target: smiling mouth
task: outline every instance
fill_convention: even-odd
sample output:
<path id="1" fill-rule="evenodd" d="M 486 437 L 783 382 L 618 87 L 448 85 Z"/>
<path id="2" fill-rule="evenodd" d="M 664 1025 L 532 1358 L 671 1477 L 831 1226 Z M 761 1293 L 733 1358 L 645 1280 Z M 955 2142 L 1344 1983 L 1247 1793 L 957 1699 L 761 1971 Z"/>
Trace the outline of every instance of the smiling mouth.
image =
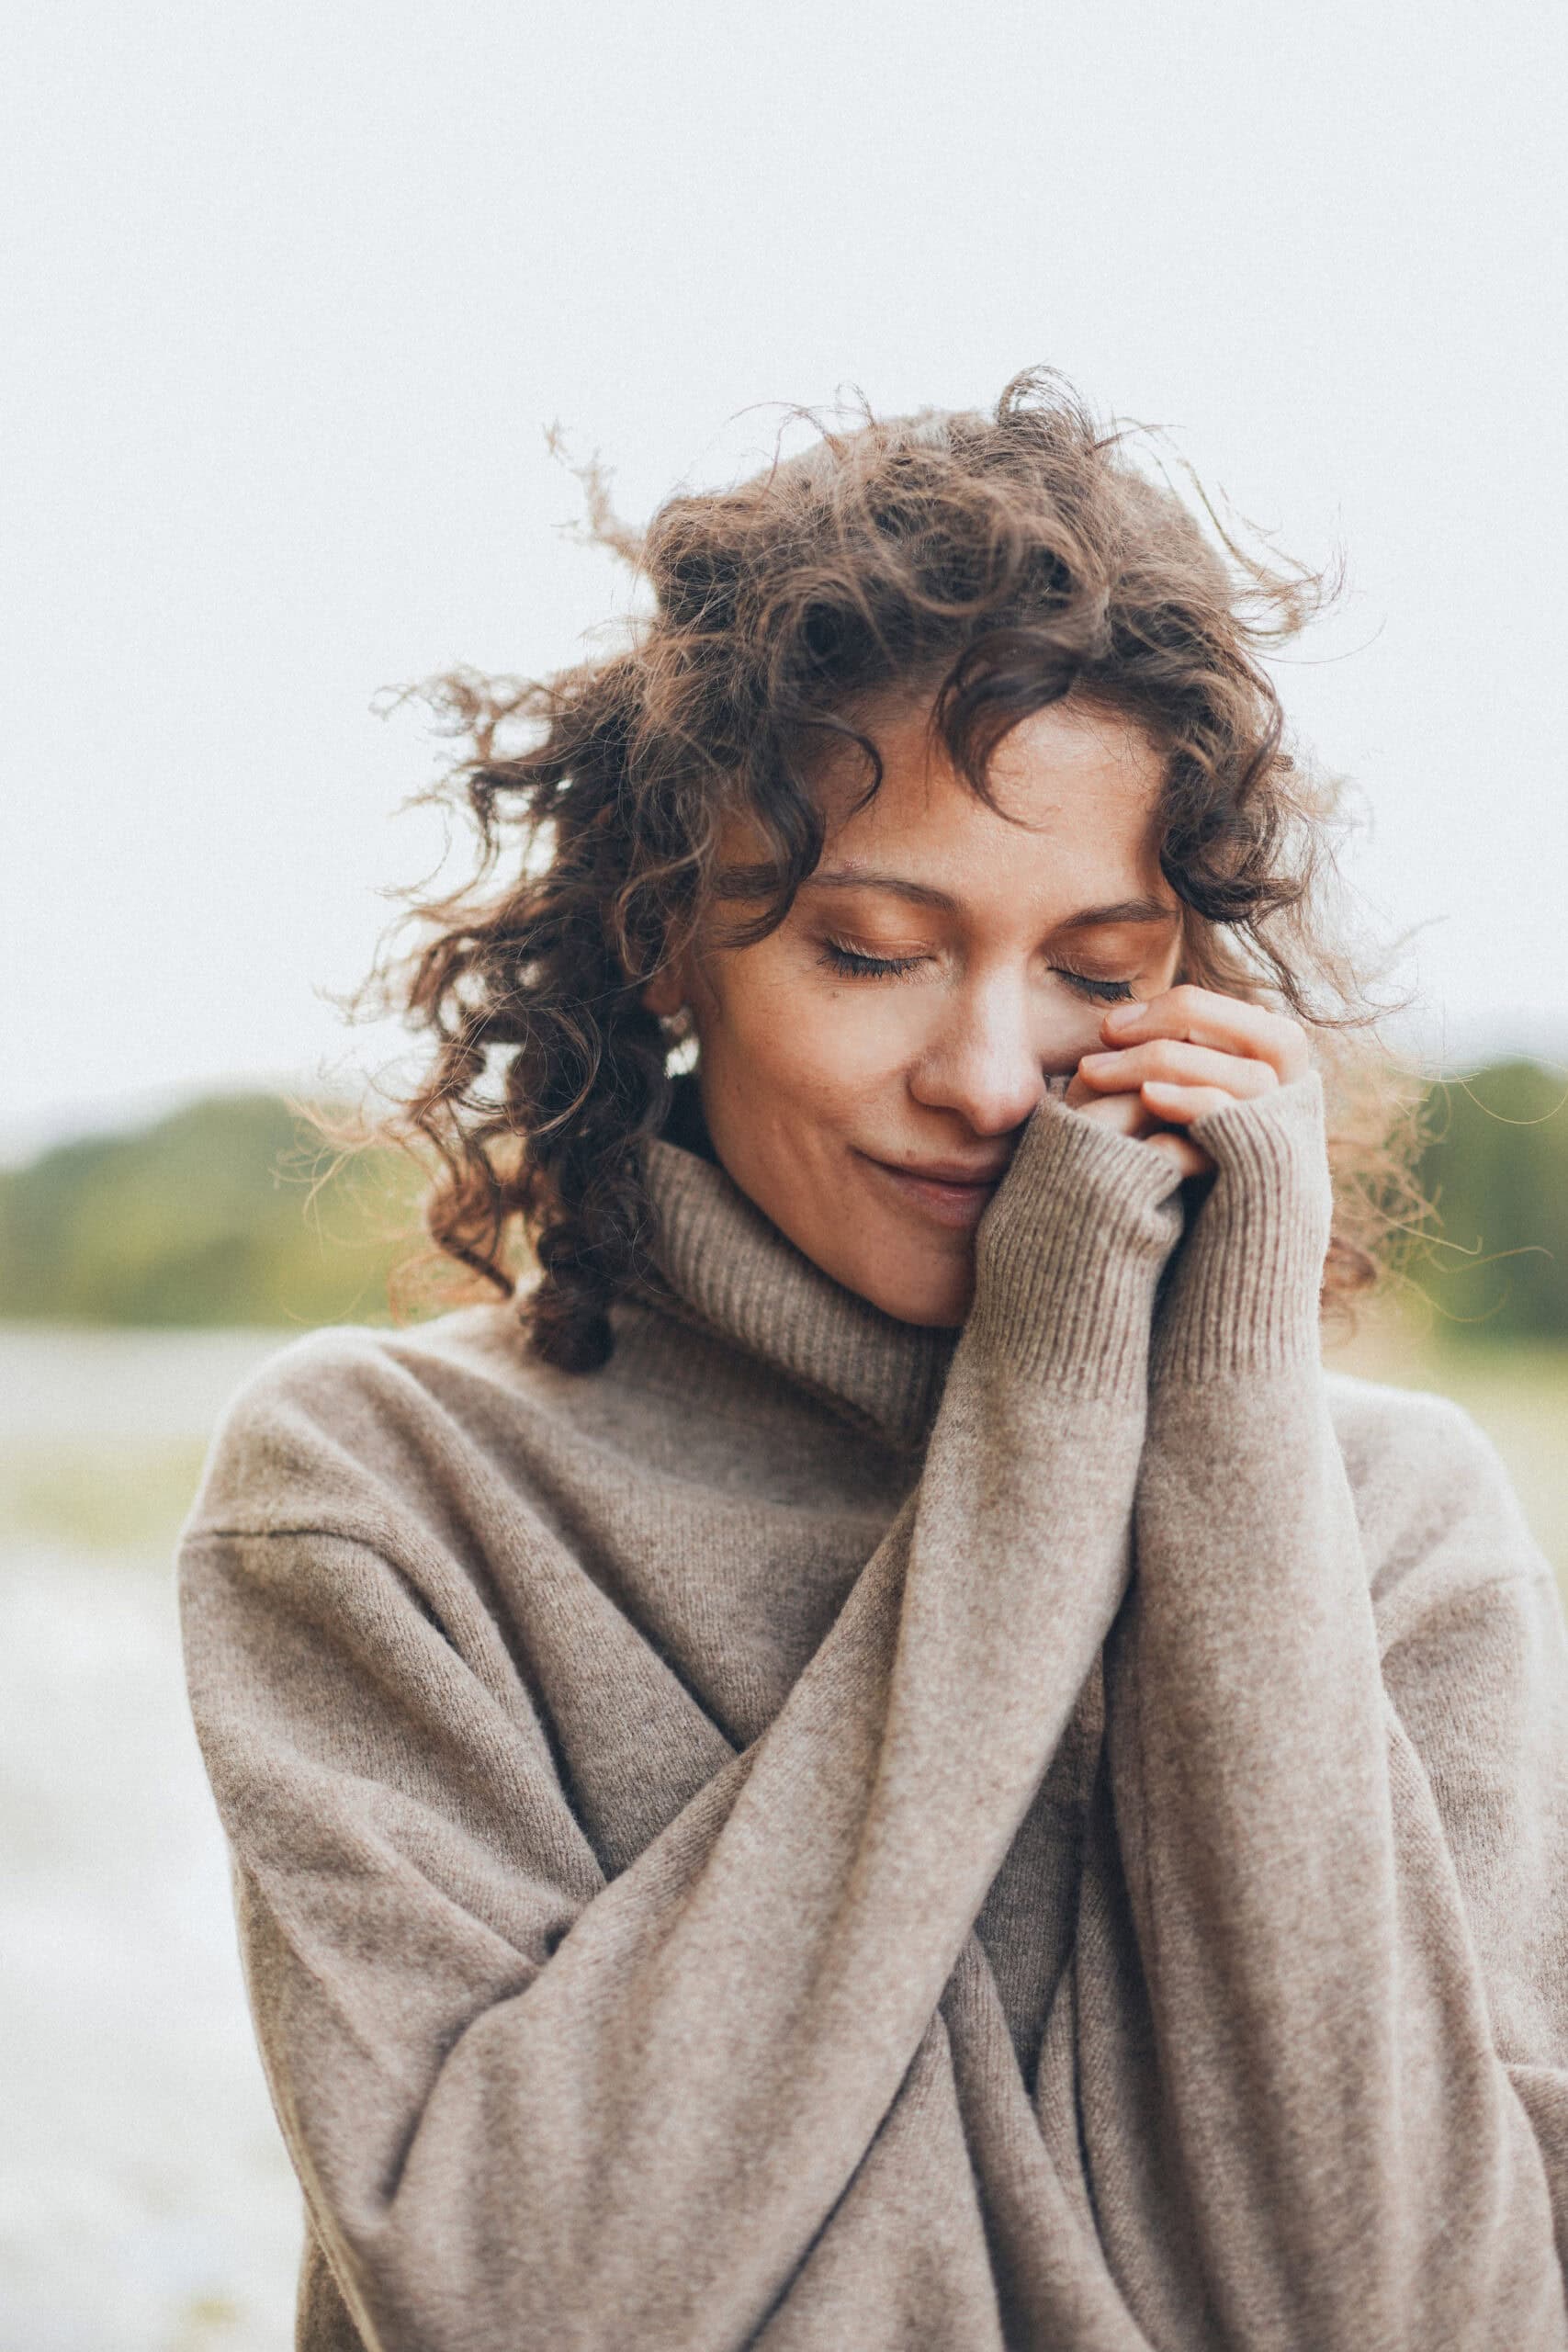
<path id="1" fill-rule="evenodd" d="M 866 1165 L 876 1171 L 906 1205 L 916 1208 L 933 1221 L 954 1229 L 971 1229 L 977 1225 L 1005 1172 L 1005 1163 L 989 1171 L 970 1174 L 946 1164 L 937 1170 L 900 1166 L 861 1154 Z"/>

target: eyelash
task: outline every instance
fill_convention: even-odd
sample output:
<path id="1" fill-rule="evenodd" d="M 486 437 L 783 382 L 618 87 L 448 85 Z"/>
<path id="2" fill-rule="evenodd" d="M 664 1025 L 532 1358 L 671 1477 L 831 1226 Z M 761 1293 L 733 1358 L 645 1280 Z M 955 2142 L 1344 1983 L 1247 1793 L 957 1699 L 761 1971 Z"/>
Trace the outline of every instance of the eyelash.
<path id="1" fill-rule="evenodd" d="M 842 976 L 860 978 L 892 978 L 904 976 L 918 967 L 921 957 L 885 958 L 871 957 L 837 941 L 822 941 L 823 961 Z M 1053 967 L 1079 993 L 1095 1002 L 1116 1002 L 1131 1001 L 1134 991 L 1129 982 L 1097 978 L 1063 964 Z"/>

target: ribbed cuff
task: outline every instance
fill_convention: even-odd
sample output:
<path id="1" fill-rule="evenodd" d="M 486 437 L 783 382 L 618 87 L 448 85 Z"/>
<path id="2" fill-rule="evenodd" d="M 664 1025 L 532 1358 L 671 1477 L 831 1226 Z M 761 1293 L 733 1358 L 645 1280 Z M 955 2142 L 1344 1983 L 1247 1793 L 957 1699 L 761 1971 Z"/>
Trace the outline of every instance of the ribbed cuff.
<path id="1" fill-rule="evenodd" d="M 1186 1381 L 1275 1368 L 1317 1355 L 1320 1347 L 1319 1299 L 1334 1205 L 1325 1138 L 1323 1087 L 1317 1072 L 1260 1096 L 1231 1103 L 1193 1122 L 1190 1133 L 1216 1162 L 1216 1177 L 1176 1262 L 1155 1338 L 1154 1377 Z"/>
<path id="2" fill-rule="evenodd" d="M 1179 1175 L 1168 1158 L 1047 1097 L 1038 1106 L 977 1237 L 976 1296 L 967 1329 L 972 1345 L 1027 1374 L 1106 1396 L 1137 1394 L 1146 1381 L 1155 1294 L 1162 1270 L 1180 1233 Z"/>

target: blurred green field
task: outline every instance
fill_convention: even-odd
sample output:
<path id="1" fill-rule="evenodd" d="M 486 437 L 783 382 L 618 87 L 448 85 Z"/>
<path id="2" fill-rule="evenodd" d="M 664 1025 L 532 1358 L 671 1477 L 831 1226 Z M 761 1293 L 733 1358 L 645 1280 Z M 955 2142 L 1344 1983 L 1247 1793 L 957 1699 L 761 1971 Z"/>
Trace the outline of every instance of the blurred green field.
<path id="1" fill-rule="evenodd" d="M 197 1482 L 205 1448 L 201 1439 L 161 1441 L 89 1438 L 0 1442 L 0 1517 L 15 1539 L 62 1544 L 82 1551 L 162 1554 L 170 1550 Z"/>
<path id="2" fill-rule="evenodd" d="M 0 1544 L 7 1551 L 58 1547 L 77 1555 L 166 1563 L 197 1486 L 209 1434 L 234 1389 L 288 1336 L 274 1330 L 158 1331 L 0 1323 Z"/>

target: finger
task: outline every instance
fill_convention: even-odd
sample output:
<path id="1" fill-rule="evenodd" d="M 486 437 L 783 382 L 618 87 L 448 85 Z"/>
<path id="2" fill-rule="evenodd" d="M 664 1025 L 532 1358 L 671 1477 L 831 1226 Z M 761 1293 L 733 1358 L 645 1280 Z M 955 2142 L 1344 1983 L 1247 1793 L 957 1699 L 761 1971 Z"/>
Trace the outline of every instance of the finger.
<path id="1" fill-rule="evenodd" d="M 1102 1020 L 1101 1035 L 1113 1046 L 1163 1035 L 1224 1051 L 1250 1055 L 1270 1065 L 1282 1083 L 1304 1075 L 1310 1065 L 1310 1049 L 1305 1031 L 1294 1019 L 1238 999 L 1185 982 L 1145 1001 L 1111 1007 Z"/>
<path id="2" fill-rule="evenodd" d="M 1073 1104 L 1070 1093 L 1066 1099 L 1069 1106 L 1077 1110 L 1081 1115 L 1120 1133 L 1131 1136 L 1141 1135 L 1154 1124 L 1153 1116 L 1136 1091 L 1108 1096 L 1087 1096 L 1079 1104 Z"/>
<path id="3" fill-rule="evenodd" d="M 1146 1148 L 1152 1151 L 1157 1151 L 1174 1161 L 1183 1178 L 1203 1175 L 1213 1172 L 1214 1164 L 1209 1154 L 1190 1137 L 1162 1129 L 1147 1136 Z"/>
<path id="4" fill-rule="evenodd" d="M 1141 1135 L 1158 1124 L 1135 1088 L 1128 1088 L 1109 1095 L 1098 1092 L 1076 1074 L 1063 1100 L 1066 1106 L 1095 1117 L 1098 1123 L 1109 1125 L 1122 1132 Z"/>
<path id="5" fill-rule="evenodd" d="M 1237 1099 L 1234 1094 L 1217 1088 L 1202 1085 L 1190 1086 L 1149 1080 L 1141 1090 L 1144 1102 L 1159 1119 L 1183 1125 L 1232 1103 Z"/>
<path id="6" fill-rule="evenodd" d="M 1083 1056 L 1079 1072 L 1089 1086 L 1112 1092 L 1132 1090 L 1150 1080 L 1215 1087 L 1243 1100 L 1276 1089 L 1280 1081 L 1273 1066 L 1260 1059 L 1163 1036 L 1117 1050 L 1106 1049 Z"/>
<path id="7" fill-rule="evenodd" d="M 1154 1128 L 1154 1115 L 1139 1094 L 1131 1092 L 1098 1097 L 1079 1086 L 1076 1077 L 1065 1098 L 1066 1105 L 1097 1123 L 1146 1142 L 1175 1162 L 1182 1178 L 1212 1173 L 1214 1166 L 1211 1157 L 1192 1139 L 1181 1134 Z"/>

